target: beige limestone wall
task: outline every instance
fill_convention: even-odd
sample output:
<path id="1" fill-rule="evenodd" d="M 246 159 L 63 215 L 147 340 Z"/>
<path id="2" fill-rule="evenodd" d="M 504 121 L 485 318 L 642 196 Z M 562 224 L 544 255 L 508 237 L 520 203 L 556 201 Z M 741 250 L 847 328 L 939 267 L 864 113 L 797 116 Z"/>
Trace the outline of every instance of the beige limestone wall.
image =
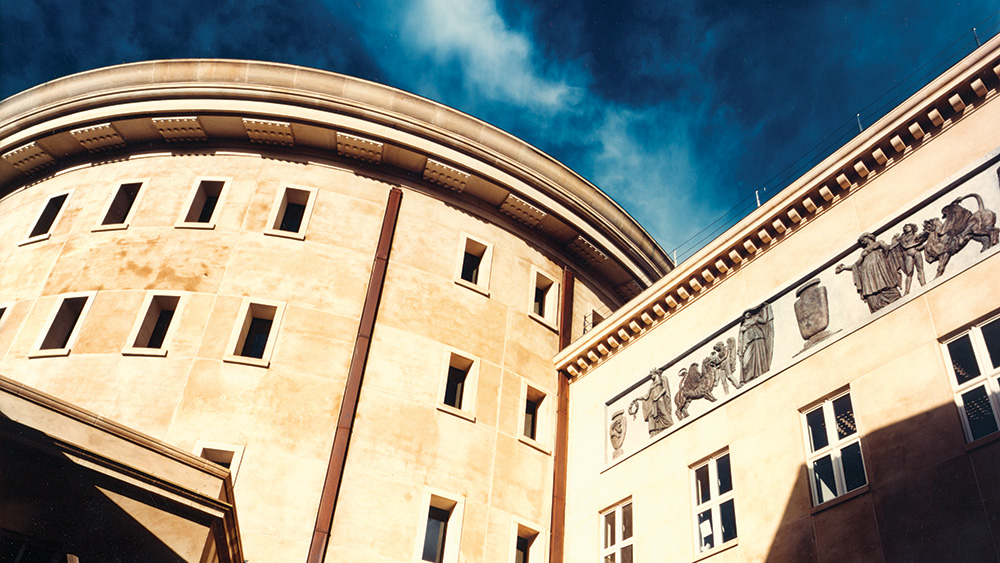
<path id="1" fill-rule="evenodd" d="M 965 455 L 965 445 L 940 340 L 996 311 L 1000 300 L 993 282 L 1000 271 L 1000 258 L 994 255 L 805 358 L 622 461 L 609 462 L 606 403 L 654 368 L 669 362 L 738 317 L 743 312 L 852 246 L 861 232 L 885 223 L 913 202 L 996 151 L 1000 138 L 993 125 L 1000 116 L 998 104 L 986 104 L 970 117 L 934 137 L 848 196 L 838 196 L 812 219 L 712 286 L 710 291 L 571 383 L 566 561 L 595 561 L 601 550 L 600 512 L 626 498 L 633 499 L 636 561 L 701 561 L 696 549 L 691 466 L 728 447 L 732 462 L 739 541 L 710 556 L 707 561 L 774 561 L 855 560 L 863 546 L 874 561 L 893 553 L 892 517 L 872 509 L 872 502 L 888 502 L 886 494 L 866 493 L 831 510 L 814 511 L 809 487 L 801 410 L 839 390 L 850 388 L 871 490 L 894 490 Z M 627 419 L 628 433 L 648 432 L 641 414 Z M 665 374 L 675 394 L 678 383 L 676 368 Z M 929 281 L 933 278 L 937 263 L 924 266 Z M 980 245 L 973 243 L 962 252 L 976 254 Z M 989 189 L 995 190 L 995 173 Z"/>

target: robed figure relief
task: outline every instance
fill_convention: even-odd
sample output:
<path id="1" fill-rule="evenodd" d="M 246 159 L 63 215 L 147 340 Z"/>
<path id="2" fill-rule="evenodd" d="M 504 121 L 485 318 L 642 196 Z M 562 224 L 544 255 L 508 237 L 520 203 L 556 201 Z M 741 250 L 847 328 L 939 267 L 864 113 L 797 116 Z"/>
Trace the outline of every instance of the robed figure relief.
<path id="1" fill-rule="evenodd" d="M 774 340 L 773 317 L 771 305 L 766 302 L 756 307 L 744 312 L 739 335 L 739 345 L 738 354 L 742 368 L 741 383 L 745 384 L 770 370 L 773 354 Z"/>
<path id="2" fill-rule="evenodd" d="M 924 261 L 922 254 L 929 236 L 928 232 L 919 233 L 915 224 L 909 222 L 903 226 L 902 233 L 894 236 L 890 245 L 890 257 L 893 262 L 894 267 L 901 271 L 905 279 L 905 288 L 902 296 L 908 295 L 911 289 L 913 278 L 915 274 L 921 287 L 926 284 L 923 265 Z"/>
<path id="3" fill-rule="evenodd" d="M 713 387 L 718 387 L 721 382 L 725 394 L 729 395 L 729 384 L 732 384 L 735 389 L 739 389 L 742 385 L 736 378 L 737 365 L 736 350 L 737 346 L 734 338 L 730 337 L 724 344 L 721 340 L 714 344 L 712 352 L 702 363 L 702 372 L 713 379 Z"/>
<path id="4" fill-rule="evenodd" d="M 876 240 L 874 235 L 866 232 L 859 237 L 858 241 L 862 248 L 861 255 L 853 265 L 847 266 L 840 264 L 834 269 L 837 274 L 850 270 L 852 272 L 854 284 L 860 296 L 868 305 L 869 311 L 873 313 L 897 300 L 901 297 L 899 289 L 901 283 L 899 266 L 894 266 L 890 257 L 888 244 Z"/>
<path id="5" fill-rule="evenodd" d="M 650 384 L 646 394 L 633 400 L 629 407 L 629 412 L 634 419 L 640 408 L 644 419 L 647 423 L 649 434 L 653 436 L 673 425 L 670 404 L 670 394 L 669 383 L 663 375 L 663 368 L 655 368 L 650 371 Z"/>

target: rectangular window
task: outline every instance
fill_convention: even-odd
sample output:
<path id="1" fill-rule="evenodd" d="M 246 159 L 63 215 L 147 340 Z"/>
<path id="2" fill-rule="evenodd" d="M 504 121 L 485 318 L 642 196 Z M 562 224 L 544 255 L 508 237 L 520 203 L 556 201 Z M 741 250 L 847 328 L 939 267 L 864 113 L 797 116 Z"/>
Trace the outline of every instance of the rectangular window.
<path id="1" fill-rule="evenodd" d="M 520 441 L 529 445 L 545 453 L 550 453 L 549 446 L 550 440 L 549 415 L 550 405 L 545 393 L 524 381 L 522 385 L 520 419 Z"/>
<path id="2" fill-rule="evenodd" d="M 559 297 L 559 284 L 553 279 L 533 267 L 532 276 L 532 286 L 530 316 L 555 330 L 557 322 L 557 312 Z"/>
<path id="3" fill-rule="evenodd" d="M 424 520 L 421 527 L 422 533 L 417 544 L 417 550 L 416 555 L 418 560 L 436 563 L 457 563 L 459 559 L 459 547 L 461 536 L 461 528 L 464 509 L 464 502 L 458 499 L 436 494 L 425 494 L 426 509 L 423 513 Z"/>
<path id="4" fill-rule="evenodd" d="M 489 296 L 490 273 L 492 260 L 493 246 L 480 240 L 475 239 L 468 235 L 463 234 L 455 280 L 457 284 L 467 287 L 485 295 Z"/>
<path id="5" fill-rule="evenodd" d="M 135 211 L 135 204 L 138 198 L 142 184 L 141 182 L 134 182 L 120 185 L 105 212 L 102 220 L 97 230 L 104 228 L 127 228 L 129 222 Z"/>
<path id="6" fill-rule="evenodd" d="M 272 208 L 265 234 L 270 235 L 304 240 L 308 222 L 316 197 L 316 190 L 312 188 L 294 187 L 282 187 Z"/>
<path id="7" fill-rule="evenodd" d="M 632 512 L 632 502 L 628 500 L 610 509 L 601 514 L 603 534 L 601 555 L 604 563 L 633 563 L 633 535 Z"/>
<path id="8" fill-rule="evenodd" d="M 525 402 L 524 422 L 523 433 L 527 438 L 536 439 L 537 433 L 537 422 L 539 403 L 535 400 L 528 398 Z"/>
<path id="9" fill-rule="evenodd" d="M 443 377 L 443 388 L 439 393 L 439 409 L 474 422 L 475 418 L 476 391 L 478 374 L 478 362 L 468 355 L 454 351 L 449 351 L 446 356 L 445 373 Z"/>
<path id="10" fill-rule="evenodd" d="M 544 560 L 542 542 L 539 538 L 540 534 L 537 528 L 527 526 L 515 520 L 513 526 L 516 532 L 513 543 L 513 563 L 523 563 L 540 562 Z"/>
<path id="11" fill-rule="evenodd" d="M 814 502 L 818 505 L 863 486 L 867 483 L 861 449 L 860 439 L 849 392 L 825 400 L 819 405 L 803 412 L 809 473 Z"/>
<path id="12" fill-rule="evenodd" d="M 244 300 L 238 318 L 239 320 L 230 339 L 229 353 L 224 357 L 225 361 L 268 367 L 270 358 L 273 351 L 278 326 L 283 312 L 284 304 L 279 303 Z"/>
<path id="13" fill-rule="evenodd" d="M 997 432 L 1000 413 L 1000 353 L 1000 318 L 994 318 L 971 328 L 966 332 L 944 344 L 950 378 L 955 394 L 956 403 L 960 412 L 966 440 L 970 442 Z"/>
<path id="14" fill-rule="evenodd" d="M 174 320 L 177 315 L 180 298 L 179 294 L 149 294 L 143 304 L 142 315 L 129 336 L 128 343 L 123 353 L 127 355 L 150 355 L 165 356 L 167 352 L 166 344 Z"/>
<path id="15" fill-rule="evenodd" d="M 227 186 L 227 179 L 200 179 L 190 197 L 190 202 L 186 212 L 181 221 L 177 223 L 176 227 L 210 229 L 214 227 L 220 205 L 224 191 Z"/>
<path id="16" fill-rule="evenodd" d="M 21 245 L 48 239 L 55 223 L 68 198 L 69 193 L 62 193 L 49 198 L 35 222 L 26 239 L 20 243 Z"/>
<path id="17" fill-rule="evenodd" d="M 84 295 L 65 295 L 47 324 L 47 328 L 40 338 L 36 347 L 36 351 L 30 354 L 29 357 L 37 357 L 61 355 L 67 355 L 79 333 L 80 326 L 90 306 L 92 294 Z"/>
<path id="18" fill-rule="evenodd" d="M 692 467 L 693 486 L 695 543 L 699 554 L 737 538 L 733 486 L 730 462 L 730 456 L 728 451 L 714 456 L 707 461 Z"/>

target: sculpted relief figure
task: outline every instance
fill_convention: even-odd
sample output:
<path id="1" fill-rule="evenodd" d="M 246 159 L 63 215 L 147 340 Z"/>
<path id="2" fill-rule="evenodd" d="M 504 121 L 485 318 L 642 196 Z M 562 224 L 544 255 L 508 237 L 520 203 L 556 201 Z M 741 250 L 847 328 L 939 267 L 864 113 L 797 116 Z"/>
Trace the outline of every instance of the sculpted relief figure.
<path id="1" fill-rule="evenodd" d="M 890 253 L 894 264 L 906 278 L 905 289 L 902 296 L 906 295 L 910 292 L 914 273 L 922 287 L 925 283 L 925 278 L 923 266 L 924 260 L 922 254 L 929 236 L 929 232 L 918 233 L 917 226 L 912 223 L 906 223 L 903 228 L 902 234 L 894 236 L 890 245 Z"/>
<path id="2" fill-rule="evenodd" d="M 707 373 L 714 381 L 713 388 L 718 386 L 721 381 L 724 391 L 728 396 L 729 392 L 728 386 L 730 382 L 736 390 L 743 385 L 734 377 L 737 369 L 736 356 L 736 343 L 735 338 L 730 337 L 726 343 L 719 341 L 714 344 L 712 353 L 703 363 L 702 369 L 703 373 Z"/>
<path id="3" fill-rule="evenodd" d="M 612 414 L 612 421 L 609 430 L 609 436 L 613 449 L 612 459 L 621 456 L 623 452 L 622 448 L 627 428 L 627 420 L 624 416 L 624 412 L 620 410 Z"/>
<path id="4" fill-rule="evenodd" d="M 854 284 L 859 294 L 873 313 L 897 300 L 901 297 L 899 289 L 901 282 L 898 267 L 894 267 L 889 255 L 889 247 L 884 243 L 876 240 L 875 236 L 866 232 L 861 235 L 858 240 L 862 248 L 861 255 L 855 263 L 848 267 L 843 264 L 839 264 L 834 271 L 838 274 L 848 270 L 852 272 Z"/>
<path id="5" fill-rule="evenodd" d="M 774 336 L 773 325 L 773 317 L 770 304 L 764 303 L 756 307 L 748 310 L 743 315 L 743 319 L 740 327 L 738 355 L 740 359 L 742 368 L 741 383 L 744 384 L 767 372 L 770 368 L 773 355 Z"/>
<path id="6" fill-rule="evenodd" d="M 928 263 L 939 262 L 935 278 L 943 274 L 950 258 L 962 250 L 973 239 L 982 245 L 981 253 L 997 244 L 1000 237 L 1000 229 L 995 228 L 996 216 L 994 212 L 985 208 L 981 197 L 974 192 L 955 200 L 942 209 L 943 220 L 936 218 L 925 220 L 922 236 L 926 236 L 924 255 Z M 970 211 L 961 205 L 962 200 L 974 198 L 978 206 L 975 211 Z"/>
<path id="7" fill-rule="evenodd" d="M 715 385 L 715 381 L 711 374 L 702 373 L 697 363 L 692 363 L 689 368 L 680 370 L 679 374 L 681 381 L 679 389 L 674 398 L 678 419 L 686 418 L 689 414 L 687 410 L 691 402 L 698 399 L 706 399 L 713 402 L 716 400 L 711 391 Z"/>
<path id="8" fill-rule="evenodd" d="M 650 436 L 653 436 L 673 425 L 670 404 L 670 392 L 668 380 L 663 375 L 664 368 L 655 368 L 650 371 L 650 384 L 646 395 L 635 399 L 630 404 L 628 413 L 635 417 L 641 405 L 643 417 L 647 423 Z"/>

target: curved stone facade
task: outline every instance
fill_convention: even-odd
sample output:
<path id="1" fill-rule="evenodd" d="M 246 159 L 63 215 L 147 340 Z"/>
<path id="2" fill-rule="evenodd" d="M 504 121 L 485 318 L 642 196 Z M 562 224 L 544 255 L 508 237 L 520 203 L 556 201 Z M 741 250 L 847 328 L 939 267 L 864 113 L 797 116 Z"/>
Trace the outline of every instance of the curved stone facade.
<path id="1" fill-rule="evenodd" d="M 533 147 L 466 115 L 398 90 L 334 74 L 277 64 L 225 61 L 165 61 L 118 66 L 56 80 L 0 102 L 0 374 L 177 447 L 230 464 L 245 558 L 255 562 L 326 561 L 409 561 L 420 555 L 429 507 L 440 505 L 453 516 L 447 542 L 462 542 L 462 561 L 506 561 L 519 529 L 539 553 L 547 549 L 556 468 L 559 380 L 550 358 L 595 321 L 670 271 L 670 260 L 648 235 L 602 192 Z M 337 459 L 350 438 L 346 463 Z"/>

